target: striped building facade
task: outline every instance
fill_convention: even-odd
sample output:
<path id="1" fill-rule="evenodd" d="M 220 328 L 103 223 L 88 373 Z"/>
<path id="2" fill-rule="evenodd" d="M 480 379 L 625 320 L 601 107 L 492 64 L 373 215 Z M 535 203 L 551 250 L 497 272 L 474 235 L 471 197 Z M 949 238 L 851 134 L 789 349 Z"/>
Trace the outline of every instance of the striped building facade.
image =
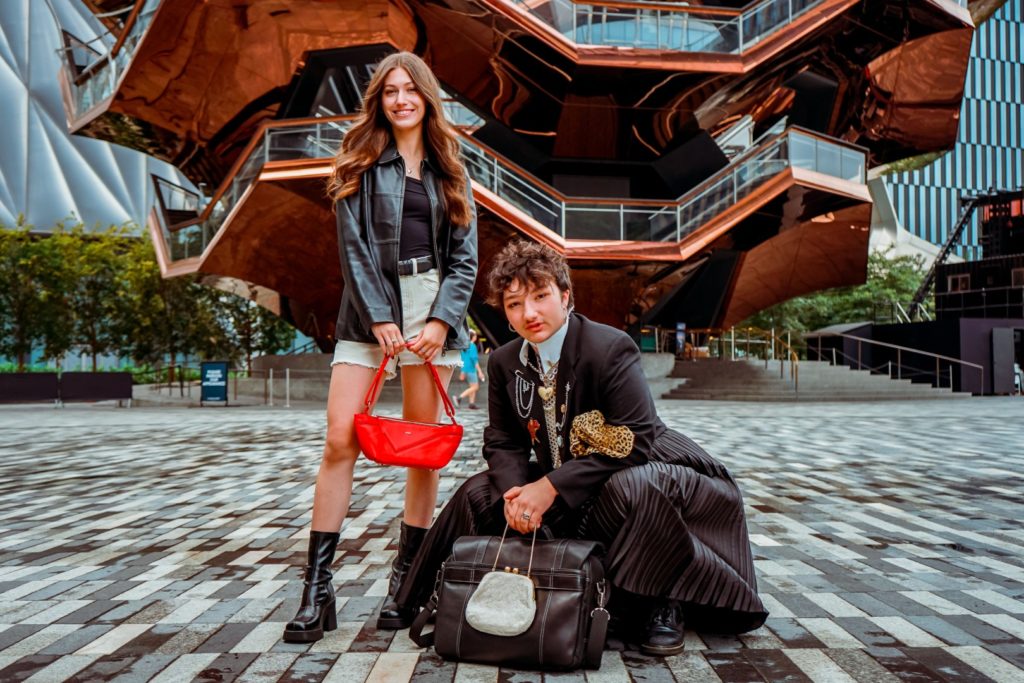
<path id="1" fill-rule="evenodd" d="M 989 189 L 1013 189 L 1024 185 L 1024 2 L 1010 0 L 977 28 L 965 85 L 958 139 L 954 148 L 926 167 L 885 176 L 895 211 L 904 230 L 935 244 L 941 244 L 959 218 L 959 196 Z M 978 219 L 975 215 L 954 253 L 968 259 L 980 258 Z"/>

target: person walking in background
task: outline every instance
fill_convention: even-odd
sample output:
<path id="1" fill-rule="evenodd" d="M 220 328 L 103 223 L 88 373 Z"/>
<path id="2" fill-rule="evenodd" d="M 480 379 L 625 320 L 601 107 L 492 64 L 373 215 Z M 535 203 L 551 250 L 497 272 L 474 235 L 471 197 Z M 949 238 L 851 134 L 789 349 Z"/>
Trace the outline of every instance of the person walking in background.
<path id="1" fill-rule="evenodd" d="M 469 409 L 477 409 L 476 397 L 479 390 L 481 380 L 485 380 L 484 374 L 479 363 L 479 352 L 477 344 L 478 337 L 475 330 L 470 330 L 470 344 L 461 354 L 462 368 L 459 379 L 466 381 L 469 386 L 460 394 L 454 397 L 454 401 L 457 406 L 461 406 L 461 400 L 467 397 Z"/>
<path id="2" fill-rule="evenodd" d="M 284 629 L 286 642 L 314 642 L 337 625 L 331 565 L 351 499 L 355 464 L 360 451 L 354 429 L 354 415 L 362 410 L 364 398 L 384 357 L 389 357 L 388 380 L 401 368 L 404 419 L 436 422 L 443 404 L 426 362 L 434 363 L 445 387 L 461 361 L 459 352 L 470 345 L 465 318 L 477 271 L 476 221 L 471 189 L 461 158 L 457 133 L 444 117 L 439 82 L 424 61 L 414 54 L 402 51 L 382 59 L 367 87 L 359 117 L 348 132 L 334 161 L 328 189 L 335 202 L 344 289 L 340 303 L 327 409 L 327 435 L 315 489 L 304 587 L 298 612 Z M 388 596 L 378 617 L 378 628 L 403 628 L 411 624 L 412 612 L 399 609 L 393 598 L 432 519 L 438 491 L 438 472 L 408 468 L 399 549 L 393 563 Z"/>

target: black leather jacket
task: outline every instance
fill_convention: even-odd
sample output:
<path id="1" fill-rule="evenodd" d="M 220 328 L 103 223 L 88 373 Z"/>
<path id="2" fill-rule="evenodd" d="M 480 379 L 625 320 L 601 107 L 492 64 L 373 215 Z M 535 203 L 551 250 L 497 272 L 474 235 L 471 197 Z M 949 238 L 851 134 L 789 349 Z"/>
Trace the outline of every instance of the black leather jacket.
<path id="1" fill-rule="evenodd" d="M 370 326 L 384 321 L 402 325 L 400 288 L 397 267 L 406 172 L 404 161 L 392 144 L 362 176 L 360 191 L 336 203 L 338 238 L 342 273 L 345 281 L 335 333 L 337 340 L 377 343 Z M 449 324 L 446 349 L 460 351 L 468 347 L 469 339 L 465 320 L 477 273 L 478 261 L 475 206 L 468 180 L 467 190 L 472 216 L 468 226 L 452 226 L 446 217 L 441 181 L 428 159 L 421 165 L 421 178 L 430 202 L 435 262 L 439 265 L 440 287 L 428 315 Z"/>

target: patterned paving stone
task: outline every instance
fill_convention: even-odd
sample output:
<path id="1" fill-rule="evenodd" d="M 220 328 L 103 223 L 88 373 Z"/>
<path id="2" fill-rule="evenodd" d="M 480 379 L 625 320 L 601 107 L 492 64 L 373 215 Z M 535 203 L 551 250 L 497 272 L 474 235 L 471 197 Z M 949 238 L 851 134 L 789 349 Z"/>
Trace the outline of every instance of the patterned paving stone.
<path id="1" fill-rule="evenodd" d="M 1024 482 L 1020 399 L 978 399 L 949 405 L 923 403 L 770 405 L 659 401 L 664 421 L 695 438 L 730 467 L 744 488 L 759 585 L 772 616 L 760 630 L 739 637 L 687 632 L 685 653 L 664 659 L 649 658 L 630 648 L 607 650 L 601 671 L 541 674 L 450 662 L 415 647 L 405 632 L 379 632 L 374 627 L 397 537 L 403 490 L 400 472 L 360 462 L 352 506 L 335 563 L 339 628 L 314 645 L 281 643 L 280 631 L 297 606 L 313 487 L 325 423 L 321 409 L 146 409 L 6 407 L 0 410 L 0 681 L 259 681 L 424 682 L 813 681 L 1024 681 L 1024 532 L 1019 523 Z M 466 439 L 441 482 L 441 503 L 466 478 L 484 467 L 479 455 L 485 414 L 465 411 Z"/>

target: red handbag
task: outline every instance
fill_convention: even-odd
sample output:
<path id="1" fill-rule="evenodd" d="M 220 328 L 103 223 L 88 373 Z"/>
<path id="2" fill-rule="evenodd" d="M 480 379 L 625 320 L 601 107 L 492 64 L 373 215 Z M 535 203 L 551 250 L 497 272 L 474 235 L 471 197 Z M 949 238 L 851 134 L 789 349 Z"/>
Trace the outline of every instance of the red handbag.
<path id="1" fill-rule="evenodd" d="M 386 355 L 366 395 L 364 412 L 354 415 L 356 436 L 362 452 L 371 460 L 380 464 L 434 470 L 441 469 L 450 462 L 462 439 L 464 427 L 456 422 L 454 408 L 433 365 L 426 362 L 442 398 L 446 414 L 451 420 L 451 424 L 425 423 L 372 415 L 372 406 L 382 385 L 384 372 L 390 357 Z"/>

